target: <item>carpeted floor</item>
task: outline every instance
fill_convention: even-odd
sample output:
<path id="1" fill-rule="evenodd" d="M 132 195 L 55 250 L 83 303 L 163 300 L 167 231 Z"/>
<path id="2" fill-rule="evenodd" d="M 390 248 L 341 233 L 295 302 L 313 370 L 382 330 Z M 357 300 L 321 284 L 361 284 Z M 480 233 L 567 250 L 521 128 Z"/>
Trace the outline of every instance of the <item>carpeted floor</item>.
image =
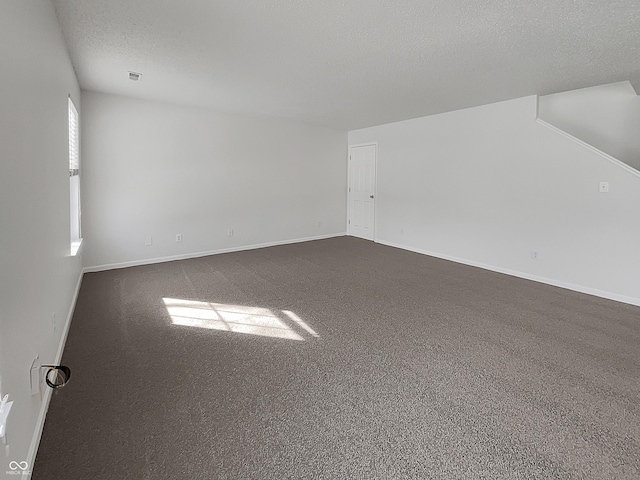
<path id="1" fill-rule="evenodd" d="M 74 479 L 259 479 L 640 479 L 640 308 L 634 307 L 396 249 L 349 237 L 332 239 L 91 274 L 84 277 L 63 360 L 74 372 L 68 387 L 54 393 L 34 468 L 34 480 Z"/>

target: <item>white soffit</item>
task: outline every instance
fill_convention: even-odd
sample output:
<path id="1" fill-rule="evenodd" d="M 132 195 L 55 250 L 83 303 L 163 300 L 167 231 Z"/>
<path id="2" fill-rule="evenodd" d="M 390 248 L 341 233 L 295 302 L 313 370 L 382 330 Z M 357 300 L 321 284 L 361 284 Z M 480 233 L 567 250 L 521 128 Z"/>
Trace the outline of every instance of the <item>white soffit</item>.
<path id="1" fill-rule="evenodd" d="M 634 0 L 405 0 L 396 2 L 379 0 L 53 0 L 82 89 L 204 107 L 247 115 L 276 117 L 340 129 L 353 129 L 536 94 L 547 94 L 624 80 L 640 81 L 640 1 Z M 143 82 L 130 82 L 128 71 L 143 73 Z"/>

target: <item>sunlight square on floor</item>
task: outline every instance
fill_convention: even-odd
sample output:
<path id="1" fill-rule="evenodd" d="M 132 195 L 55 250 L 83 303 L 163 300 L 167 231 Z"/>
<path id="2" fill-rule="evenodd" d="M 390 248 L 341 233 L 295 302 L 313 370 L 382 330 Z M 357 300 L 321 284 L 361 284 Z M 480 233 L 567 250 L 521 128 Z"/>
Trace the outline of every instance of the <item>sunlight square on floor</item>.
<path id="1" fill-rule="evenodd" d="M 198 301 L 164 297 L 163 301 L 173 325 L 176 325 L 240 333 L 302 341 L 305 339 L 299 334 L 281 318 L 270 309 L 248 306 Z M 317 333 L 296 315 L 289 311 L 283 311 L 284 315 L 314 337 L 318 337 Z"/>

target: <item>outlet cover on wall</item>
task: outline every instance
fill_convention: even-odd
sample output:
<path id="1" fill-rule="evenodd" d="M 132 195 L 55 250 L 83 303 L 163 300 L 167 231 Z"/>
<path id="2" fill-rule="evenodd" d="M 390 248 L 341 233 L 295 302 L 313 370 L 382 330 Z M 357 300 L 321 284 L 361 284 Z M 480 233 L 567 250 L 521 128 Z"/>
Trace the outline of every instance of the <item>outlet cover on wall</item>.
<path id="1" fill-rule="evenodd" d="M 229 228 L 228 231 L 228 236 L 231 237 L 233 236 L 234 232 L 232 228 Z"/>
<path id="2" fill-rule="evenodd" d="M 153 241 L 152 238 L 152 236 L 146 236 L 145 239 L 145 246 L 151 246 Z"/>
<path id="3" fill-rule="evenodd" d="M 602 193 L 608 193 L 609 191 L 609 182 L 603 181 L 604 182 L 599 182 L 599 192 Z"/>
<path id="4" fill-rule="evenodd" d="M 182 243 L 183 239 L 183 238 L 182 234 L 176 234 L 176 243 Z"/>

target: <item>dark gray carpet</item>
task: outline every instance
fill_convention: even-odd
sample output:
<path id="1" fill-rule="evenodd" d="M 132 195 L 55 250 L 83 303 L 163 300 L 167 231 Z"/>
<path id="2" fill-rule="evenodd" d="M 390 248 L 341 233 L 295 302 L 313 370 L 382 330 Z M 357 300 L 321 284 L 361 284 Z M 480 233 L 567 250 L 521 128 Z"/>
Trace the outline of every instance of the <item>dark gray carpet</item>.
<path id="1" fill-rule="evenodd" d="M 85 275 L 63 358 L 74 374 L 68 386 L 54 393 L 34 469 L 33 479 L 543 479 L 640 479 L 640 308 L 610 301 L 346 237 Z M 294 312 L 318 337 L 282 312 Z M 198 326 L 174 325 L 163 297 L 178 323 L 193 322 Z"/>

